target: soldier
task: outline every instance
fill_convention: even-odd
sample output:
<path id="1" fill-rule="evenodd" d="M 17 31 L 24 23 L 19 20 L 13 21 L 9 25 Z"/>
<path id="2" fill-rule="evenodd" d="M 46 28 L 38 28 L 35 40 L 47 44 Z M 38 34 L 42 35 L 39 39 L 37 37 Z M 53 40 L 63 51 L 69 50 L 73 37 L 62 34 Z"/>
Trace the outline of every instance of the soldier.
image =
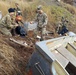
<path id="1" fill-rule="evenodd" d="M 15 26 L 16 26 L 13 18 L 14 14 L 14 10 L 15 9 L 12 8 L 8 9 L 8 11 L 9 13 L 5 16 L 4 16 L 0 22 L 0 30 L 2 34 L 12 36 L 11 32 L 9 31 Z"/>
<path id="2" fill-rule="evenodd" d="M 59 24 L 57 28 L 59 28 L 57 30 L 58 34 L 63 35 L 67 32 L 68 32 L 68 28 L 67 27 L 68 22 L 63 16 L 61 19 L 61 24 Z"/>
<path id="3" fill-rule="evenodd" d="M 44 13 L 41 9 L 41 7 L 38 7 L 37 10 L 37 14 L 35 20 L 35 22 L 39 23 L 37 25 L 37 32 L 36 36 L 40 31 L 42 41 L 44 38 L 43 38 L 46 32 L 46 27 L 48 20 L 46 13 Z"/>
<path id="4" fill-rule="evenodd" d="M 65 26 L 67 29 L 68 20 L 65 18 L 63 17 L 61 18 L 62 26 Z"/>
<path id="5" fill-rule="evenodd" d="M 15 3 L 16 8 L 15 9 L 16 13 L 16 17 L 18 15 L 22 15 L 22 11 L 21 10 L 18 3 Z"/>
<path id="6" fill-rule="evenodd" d="M 56 27 L 56 32 L 59 34 L 62 29 L 62 24 L 63 23 L 59 22 Z"/>
<path id="7" fill-rule="evenodd" d="M 15 20 L 17 24 L 23 24 L 23 23 L 22 19 L 23 21 L 22 12 L 20 8 L 18 3 L 15 3 L 16 8 L 15 9 L 16 13 L 16 17 Z"/>

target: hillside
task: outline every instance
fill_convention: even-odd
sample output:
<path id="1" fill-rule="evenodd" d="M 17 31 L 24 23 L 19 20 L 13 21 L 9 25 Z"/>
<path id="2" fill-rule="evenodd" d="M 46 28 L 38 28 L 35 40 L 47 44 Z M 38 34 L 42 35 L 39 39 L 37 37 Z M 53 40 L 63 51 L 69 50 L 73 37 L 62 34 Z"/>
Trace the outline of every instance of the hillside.
<path id="1" fill-rule="evenodd" d="M 26 75 L 26 65 L 28 62 L 29 58 L 30 58 L 34 48 L 31 47 L 29 48 L 24 47 L 9 40 L 11 38 L 9 37 L 0 35 L 0 75 Z M 20 39 L 24 40 L 25 39 L 19 38 L 17 38 L 17 40 Z"/>
<path id="2" fill-rule="evenodd" d="M 61 20 L 62 17 L 65 17 L 68 21 L 68 28 L 69 30 L 74 32 L 76 33 L 76 8 L 73 6 L 68 4 L 61 1 L 62 2 L 56 2 L 56 0 L 55 1 L 53 0 L 10 0 L 12 1 L 8 0 L 0 0 L 0 11 L 2 11 L 2 13 L 3 17 L 6 13 L 7 15 L 7 9 L 11 7 L 15 8 L 13 7 L 15 7 L 15 2 L 19 3 L 20 7 L 22 10 L 23 17 L 24 21 L 23 19 L 24 22 L 28 21 L 28 22 L 33 20 L 36 14 L 35 11 L 36 13 L 36 9 L 38 5 L 42 5 L 42 9 L 45 11 L 48 16 L 48 21 L 47 30 L 54 32 L 53 38 L 54 37 L 58 37 L 58 35 L 55 31 L 55 29 L 58 24 Z M 33 44 L 34 45 L 28 48 L 15 43 L 9 40 L 11 38 L 7 36 L 5 36 L 0 33 L 0 75 L 26 75 L 26 65 L 34 50 L 35 42 L 36 42 L 33 38 L 33 40 L 28 37 L 23 38 L 18 36 L 14 37 L 10 37 L 15 39 L 17 40 L 20 40 L 25 41 L 29 44 L 31 44 L 31 40 Z"/>

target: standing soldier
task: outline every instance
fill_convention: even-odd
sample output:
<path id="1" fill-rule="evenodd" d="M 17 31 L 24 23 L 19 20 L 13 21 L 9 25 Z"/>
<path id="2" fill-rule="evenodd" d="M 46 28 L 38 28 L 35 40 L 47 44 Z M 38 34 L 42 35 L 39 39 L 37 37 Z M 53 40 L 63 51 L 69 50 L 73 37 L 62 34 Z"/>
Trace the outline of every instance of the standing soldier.
<path id="1" fill-rule="evenodd" d="M 0 22 L 0 31 L 2 34 L 12 36 L 11 32 L 10 31 L 15 25 L 14 18 L 13 20 L 14 12 L 15 12 L 13 8 L 12 8 L 8 9 L 8 11 L 9 13 L 5 16 L 4 16 Z"/>
<path id="2" fill-rule="evenodd" d="M 20 8 L 18 3 L 15 3 L 16 9 L 15 7 L 16 15 L 22 15 L 22 12 Z"/>
<path id="3" fill-rule="evenodd" d="M 37 16 L 36 14 L 35 22 L 37 22 L 37 31 L 36 36 L 39 32 L 41 35 L 41 40 L 45 39 L 44 38 L 44 36 L 46 32 L 46 27 L 48 20 L 46 13 L 45 13 L 41 10 L 41 6 L 38 6 L 37 11 Z"/>
<path id="4" fill-rule="evenodd" d="M 15 20 L 17 24 L 23 24 L 23 23 L 22 19 L 23 21 L 22 12 L 20 8 L 18 3 L 15 3 L 16 8 L 15 9 L 16 13 L 16 17 Z"/>

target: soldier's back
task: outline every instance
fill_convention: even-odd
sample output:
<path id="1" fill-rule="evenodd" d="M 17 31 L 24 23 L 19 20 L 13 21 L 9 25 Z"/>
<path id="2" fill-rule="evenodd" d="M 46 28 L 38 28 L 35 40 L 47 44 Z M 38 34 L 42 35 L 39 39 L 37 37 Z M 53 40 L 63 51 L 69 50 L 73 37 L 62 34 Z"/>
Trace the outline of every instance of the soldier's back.
<path id="1" fill-rule="evenodd" d="M 6 27 L 8 23 L 6 22 L 11 22 L 11 18 L 9 14 L 8 14 L 6 15 L 2 18 L 2 19 L 0 23 L 0 26 Z"/>

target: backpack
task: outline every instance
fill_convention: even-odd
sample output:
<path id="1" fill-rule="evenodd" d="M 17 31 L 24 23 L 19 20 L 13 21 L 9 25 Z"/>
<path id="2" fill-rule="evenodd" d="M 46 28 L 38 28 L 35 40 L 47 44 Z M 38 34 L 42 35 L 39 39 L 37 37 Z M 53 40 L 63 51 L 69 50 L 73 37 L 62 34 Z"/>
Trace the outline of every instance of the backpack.
<path id="1" fill-rule="evenodd" d="M 17 26 L 15 29 L 15 32 L 21 36 L 23 36 L 27 35 L 27 33 L 25 29 L 23 29 L 25 28 L 21 26 Z"/>

